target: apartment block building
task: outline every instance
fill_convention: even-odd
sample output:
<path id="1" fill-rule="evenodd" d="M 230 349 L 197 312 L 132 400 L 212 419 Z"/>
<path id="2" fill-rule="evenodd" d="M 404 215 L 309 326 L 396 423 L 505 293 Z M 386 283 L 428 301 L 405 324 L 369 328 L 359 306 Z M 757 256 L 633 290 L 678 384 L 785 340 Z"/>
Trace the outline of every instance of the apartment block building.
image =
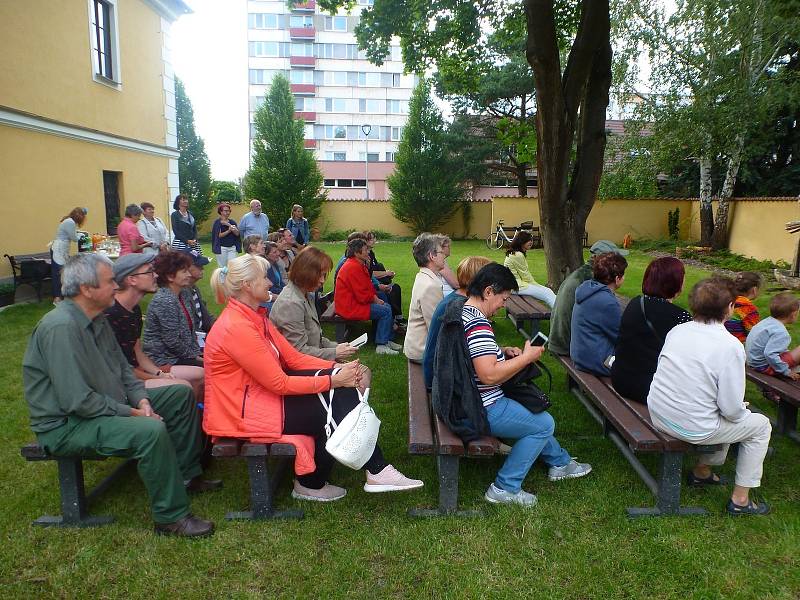
<path id="1" fill-rule="evenodd" d="M 349 14 L 326 15 L 319 11 L 314 0 L 288 8 L 285 1 L 248 0 L 248 52 L 250 141 L 254 134 L 253 115 L 268 92 L 271 81 L 280 72 L 289 78 L 295 102 L 296 116 L 305 120 L 305 145 L 321 161 L 376 162 L 393 162 L 403 128 L 407 120 L 410 96 L 417 79 L 414 75 L 404 74 L 399 45 L 392 45 L 390 55 L 381 67 L 369 63 L 364 52 L 358 50 L 354 33 L 361 11 L 373 4 L 371 0 L 359 0 Z M 350 179 L 365 186 L 367 182 L 354 174 Z"/>

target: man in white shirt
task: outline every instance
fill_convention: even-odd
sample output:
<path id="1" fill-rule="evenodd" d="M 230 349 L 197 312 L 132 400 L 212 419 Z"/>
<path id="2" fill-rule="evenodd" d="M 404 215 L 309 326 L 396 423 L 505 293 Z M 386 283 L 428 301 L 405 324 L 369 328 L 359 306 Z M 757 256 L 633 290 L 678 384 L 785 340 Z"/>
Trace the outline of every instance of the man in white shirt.
<path id="1" fill-rule="evenodd" d="M 239 223 L 240 238 L 243 239 L 250 235 L 259 235 L 266 240 L 269 230 L 269 220 L 266 214 L 262 212 L 262 206 L 259 200 L 253 199 L 250 203 L 250 207 L 251 211 L 243 215 Z"/>
<path id="2" fill-rule="evenodd" d="M 702 457 L 688 477 L 689 485 L 723 485 L 725 480 L 712 472 L 710 466 L 723 465 L 730 443 L 739 443 L 735 485 L 726 509 L 732 515 L 767 514 L 770 506 L 764 502 L 757 504 L 749 499 L 749 489 L 759 487 L 772 427 L 766 416 L 751 412 L 744 401 L 745 385 L 745 354 L 741 343 L 725 329 L 724 322 L 732 313 L 736 296 L 731 279 L 716 277 L 699 281 L 690 292 L 689 304 L 695 321 L 676 326 L 668 334 L 658 360 L 658 365 L 647 400 L 653 423 L 659 430 L 693 444 L 723 445 L 720 451 Z"/>

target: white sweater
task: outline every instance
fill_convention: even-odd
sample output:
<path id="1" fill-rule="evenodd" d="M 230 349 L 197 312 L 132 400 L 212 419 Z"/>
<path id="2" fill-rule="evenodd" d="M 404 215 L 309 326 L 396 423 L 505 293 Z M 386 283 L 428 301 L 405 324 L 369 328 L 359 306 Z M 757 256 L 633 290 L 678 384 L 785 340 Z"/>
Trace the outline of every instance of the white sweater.
<path id="1" fill-rule="evenodd" d="M 675 326 L 668 334 L 658 360 L 658 366 L 652 382 L 647 402 L 652 417 L 683 436 L 700 442 L 718 429 L 722 418 L 735 423 L 743 420 L 750 412 L 743 404 L 745 388 L 745 353 L 742 344 L 726 330 L 722 323 L 710 323 L 690 322 Z"/>

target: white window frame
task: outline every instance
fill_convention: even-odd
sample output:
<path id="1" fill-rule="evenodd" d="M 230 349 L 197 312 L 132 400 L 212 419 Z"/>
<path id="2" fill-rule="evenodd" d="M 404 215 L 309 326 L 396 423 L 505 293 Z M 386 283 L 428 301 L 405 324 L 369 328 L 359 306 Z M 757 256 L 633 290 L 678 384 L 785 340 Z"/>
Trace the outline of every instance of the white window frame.
<path id="1" fill-rule="evenodd" d="M 314 71 L 307 69 L 294 69 L 290 71 L 289 79 L 291 84 L 314 84 Z M 303 80 L 295 80 L 295 77 L 299 77 Z"/>
<path id="2" fill-rule="evenodd" d="M 279 29 L 278 16 L 279 15 L 271 13 L 248 13 L 254 16 L 252 29 L 264 30 L 269 29 Z M 272 17 L 274 21 L 274 26 L 267 23 L 267 17 Z M 250 24 L 250 20 L 248 16 L 248 25 Z M 259 25 L 258 21 L 263 23 Z"/>
<path id="3" fill-rule="evenodd" d="M 100 66 L 97 54 L 97 42 L 95 26 L 95 6 L 96 0 L 87 0 L 88 16 L 90 63 L 92 71 L 92 77 L 94 81 L 120 90 L 122 82 L 122 73 L 119 49 L 117 0 L 101 0 L 109 9 L 108 22 L 110 46 L 107 53 L 111 61 L 112 78 L 109 78 L 100 73 Z"/>
<path id="4" fill-rule="evenodd" d="M 329 86 L 348 86 L 347 77 L 347 72 L 343 71 L 325 71 L 323 81 L 324 79 L 324 85 Z M 342 82 L 336 82 L 336 77 L 341 75 L 345 80 Z"/>
<path id="5" fill-rule="evenodd" d="M 313 15 L 290 15 L 289 22 L 289 27 L 293 29 L 300 28 L 313 28 Z M 302 25 L 292 25 L 292 21 L 298 19 L 302 20 Z"/>
<path id="6" fill-rule="evenodd" d="M 325 16 L 325 31 L 347 32 L 347 16 Z M 343 27 L 339 26 L 343 23 L 344 25 Z"/>
<path id="7" fill-rule="evenodd" d="M 251 41 L 253 52 L 252 57 L 280 57 L 281 51 L 280 42 L 274 41 Z M 274 44 L 274 53 L 267 52 L 267 49 L 273 47 Z"/>

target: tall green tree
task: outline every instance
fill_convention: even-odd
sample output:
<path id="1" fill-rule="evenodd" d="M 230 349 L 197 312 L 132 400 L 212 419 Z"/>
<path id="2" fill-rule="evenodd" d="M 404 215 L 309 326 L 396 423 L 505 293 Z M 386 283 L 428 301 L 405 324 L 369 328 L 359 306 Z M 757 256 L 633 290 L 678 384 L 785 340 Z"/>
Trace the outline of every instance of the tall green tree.
<path id="1" fill-rule="evenodd" d="M 193 110 L 191 102 L 188 98 L 182 81 L 176 77 L 175 82 L 176 112 L 178 147 L 180 153 L 179 162 L 179 170 L 180 192 L 188 196 L 192 213 L 199 224 L 204 222 L 211 212 L 212 201 L 210 197 L 211 177 L 210 163 L 206 153 L 203 139 L 197 135 L 195 128 Z"/>
<path id="2" fill-rule="evenodd" d="M 486 51 L 487 32 L 501 30 L 514 21 L 524 23 L 524 55 L 532 71 L 536 105 L 536 156 L 540 220 L 550 286 L 556 289 L 567 274 L 583 263 L 582 238 L 586 221 L 594 203 L 602 171 L 606 139 L 605 115 L 612 76 L 609 0 L 427 0 L 375 0 L 374 6 L 362 12 L 356 34 L 359 45 L 373 62 L 380 64 L 388 54 L 392 36 L 399 36 L 406 69 L 420 73 L 433 66 L 440 70 L 445 63 L 472 64 Z M 334 10 L 348 4 L 349 0 L 318 0 L 322 10 Z"/>
<path id="3" fill-rule="evenodd" d="M 267 97 L 254 116 L 256 134 L 253 143 L 251 166 L 244 180 L 244 187 L 247 197 L 261 200 L 263 209 L 273 224 L 283 224 L 290 217 L 292 204 L 301 204 L 304 209 L 304 216 L 311 222 L 317 219 L 321 211 L 321 205 L 326 195 L 321 192 L 323 178 L 312 153 L 304 148 L 304 121 L 294 118 L 294 103 L 288 79 L 282 75 L 277 75 L 273 81 Z"/>
<path id="4" fill-rule="evenodd" d="M 627 40 L 630 45 L 644 44 L 652 63 L 651 92 L 639 108 L 639 117 L 652 122 L 654 152 L 666 171 L 692 157 L 697 162 L 699 175 L 701 243 L 718 249 L 727 246 L 729 205 L 741 166 L 756 145 L 750 143 L 760 123 L 772 120 L 786 89 L 776 88 L 773 73 L 785 56 L 786 41 L 796 37 L 800 23 L 796 16 L 800 5 L 796 0 L 679 0 L 671 14 L 645 0 L 632 0 L 624 3 L 628 17 L 621 20 L 628 28 Z M 718 164 L 723 173 L 719 187 L 715 186 L 714 171 Z M 713 200 L 718 200 L 716 216 L 713 211 Z"/>
<path id="5" fill-rule="evenodd" d="M 214 203 L 218 204 L 222 202 L 231 203 L 241 203 L 242 199 L 241 191 L 239 185 L 235 182 L 231 181 L 213 180 L 211 186 L 211 197 Z"/>
<path id="6" fill-rule="evenodd" d="M 431 231 L 448 220 L 459 207 L 459 202 L 464 199 L 465 191 L 461 184 L 459 168 L 447 149 L 445 123 L 431 96 L 429 80 L 422 78 L 414 90 L 410 104 L 408 121 L 403 131 L 397 154 L 395 171 L 386 179 L 391 192 L 390 203 L 393 214 L 401 221 L 408 224 L 415 233 Z"/>

